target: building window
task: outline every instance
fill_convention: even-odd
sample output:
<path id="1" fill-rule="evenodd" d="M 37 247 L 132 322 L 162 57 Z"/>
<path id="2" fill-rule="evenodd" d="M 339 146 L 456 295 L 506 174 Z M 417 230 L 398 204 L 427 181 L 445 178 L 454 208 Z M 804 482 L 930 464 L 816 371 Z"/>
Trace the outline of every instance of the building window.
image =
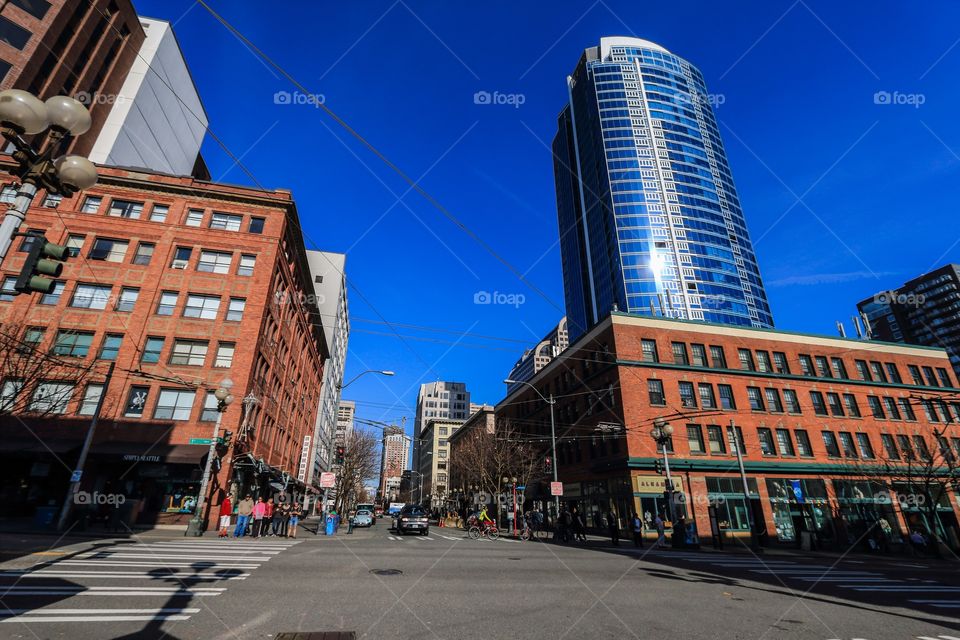
<path id="1" fill-rule="evenodd" d="M 923 366 L 922 369 L 926 381 L 928 386 L 935 387 L 939 386 L 938 382 L 934 375 L 933 369 L 929 366 Z"/>
<path id="2" fill-rule="evenodd" d="M 143 386 L 134 386 L 130 389 L 124 411 L 124 416 L 137 418 L 143 415 L 149 393 L 149 387 Z"/>
<path id="3" fill-rule="evenodd" d="M 39 236 L 44 234 L 44 230 L 42 229 L 29 228 L 28 232 L 30 235 L 23 236 L 20 243 L 18 251 L 25 253 L 29 252 L 32 248 L 35 242 L 39 241 Z"/>
<path id="4" fill-rule="evenodd" d="M 109 216 L 133 219 L 139 219 L 141 215 L 143 207 L 143 202 L 137 202 L 114 199 L 111 203 L 107 216 Z"/>
<path id="5" fill-rule="evenodd" d="M 39 301 L 39 304 L 44 305 L 54 305 L 58 304 L 63 292 L 65 288 L 65 283 L 62 281 L 55 281 L 50 293 L 42 294 Z"/>
<path id="6" fill-rule="evenodd" d="M 244 276 L 252 276 L 254 271 L 257 256 L 249 254 L 241 254 L 240 260 L 238 266 L 237 275 Z"/>
<path id="7" fill-rule="evenodd" d="M 164 291 L 161 294 L 156 313 L 157 315 L 166 316 L 173 315 L 178 299 L 178 292 Z"/>
<path id="8" fill-rule="evenodd" d="M 915 454 L 913 450 L 913 447 L 907 435 L 897 435 L 896 438 L 897 445 L 904 459 L 909 461 L 915 459 Z"/>
<path id="9" fill-rule="evenodd" d="M 823 356 L 815 356 L 815 361 L 817 372 L 819 377 L 828 378 L 832 377 L 831 372 L 828 365 L 827 358 Z"/>
<path id="10" fill-rule="evenodd" d="M 823 395 L 820 391 L 810 391 L 811 400 L 814 408 L 815 414 L 823 416 L 828 415 L 828 413 Z"/>
<path id="11" fill-rule="evenodd" d="M 4 185 L 0 191 L 0 203 L 11 204 L 15 202 L 19 190 L 19 186 L 15 184 L 7 184 L 9 185 Z"/>
<path id="12" fill-rule="evenodd" d="M 757 429 L 758 437 L 760 443 L 761 453 L 765 456 L 773 456 L 777 455 L 776 447 L 774 442 L 772 433 L 769 428 L 761 427 Z"/>
<path id="13" fill-rule="evenodd" d="M 195 209 L 190 209 L 188 211 L 185 223 L 186 226 L 194 227 L 198 227 L 202 226 L 204 211 Z"/>
<path id="14" fill-rule="evenodd" d="M 58 208 L 62 201 L 62 195 L 50 193 L 48 192 L 43 199 L 42 206 L 46 208 Z"/>
<path id="15" fill-rule="evenodd" d="M 88 384 L 85 389 L 78 411 L 78 415 L 85 416 L 91 416 L 95 414 L 101 396 L 103 392 L 103 384 Z"/>
<path id="16" fill-rule="evenodd" d="M 256 234 L 263 234 L 265 220 L 264 218 L 256 217 L 251 217 L 248 229 L 249 233 Z"/>
<path id="17" fill-rule="evenodd" d="M 100 310 L 105 310 L 111 297 L 112 287 L 105 285 L 98 285 L 79 283 L 74 292 L 70 305 L 70 307 Z"/>
<path id="18" fill-rule="evenodd" d="M 60 330 L 56 337 L 53 352 L 55 355 L 81 358 L 87 357 L 94 335 L 92 332 L 79 332 L 71 330 Z"/>
<path id="19" fill-rule="evenodd" d="M 69 257 L 76 257 L 80 255 L 84 243 L 85 237 L 84 235 L 69 235 L 67 241 L 66 245 Z"/>
<path id="20" fill-rule="evenodd" d="M 937 423 L 940 421 L 932 402 L 928 400 L 921 400 L 921 406 L 923 407 L 927 420 L 932 423 Z"/>
<path id="21" fill-rule="evenodd" d="M 208 347 L 208 343 L 204 341 L 180 339 L 175 339 L 169 363 L 173 365 L 202 366 L 206 358 Z"/>
<path id="22" fill-rule="evenodd" d="M 17 294 L 15 286 L 17 278 L 12 276 L 8 276 L 4 278 L 1 289 L 0 287 L 0 301 L 7 302 L 12 302 Z"/>
<path id="23" fill-rule="evenodd" d="M 870 406 L 871 414 L 874 418 L 885 419 L 884 411 L 880 401 L 878 397 L 872 396 L 867 397 L 869 408 Z"/>
<path id="24" fill-rule="evenodd" d="M 240 231 L 242 220 L 242 216 L 233 214 L 214 212 L 211 217 L 210 228 L 231 231 Z"/>
<path id="25" fill-rule="evenodd" d="M 642 361 L 645 362 L 655 363 L 659 362 L 656 343 L 654 340 L 641 339 L 642 355 Z"/>
<path id="26" fill-rule="evenodd" d="M 931 461 L 931 455 L 924 438 L 920 435 L 913 435 L 913 441 L 914 447 L 921 460 L 926 461 Z"/>
<path id="27" fill-rule="evenodd" d="M 841 358 L 833 357 L 831 359 L 831 366 L 834 377 L 840 379 L 847 379 L 847 373 L 844 362 Z"/>
<path id="28" fill-rule="evenodd" d="M 119 298 L 116 307 L 116 311 L 127 312 L 132 312 L 139 295 L 139 289 L 133 288 L 125 287 L 121 289 Z"/>
<path id="29" fill-rule="evenodd" d="M 686 408 L 697 408 L 697 403 L 693 383 L 684 381 L 679 381 L 679 389 L 682 406 Z"/>
<path id="30" fill-rule="evenodd" d="M 840 458 L 840 449 L 835 434 L 829 431 L 822 431 L 822 436 L 826 450 L 828 456 L 832 458 Z"/>
<path id="31" fill-rule="evenodd" d="M 672 342 L 671 345 L 673 356 L 674 364 L 681 365 L 688 365 L 689 361 L 685 343 L 679 342 Z"/>
<path id="32" fill-rule="evenodd" d="M 811 377 L 815 376 L 812 359 L 809 355 L 801 354 L 798 356 L 801 367 L 801 371 L 802 375 L 806 376 Z"/>
<path id="33" fill-rule="evenodd" d="M 148 337 L 146 340 L 141 359 L 142 363 L 152 364 L 159 363 L 165 339 L 161 337 Z"/>
<path id="34" fill-rule="evenodd" d="M 102 201 L 102 197 L 90 196 L 86 196 L 80 210 L 83 213 L 97 214 Z"/>
<path id="35" fill-rule="evenodd" d="M 936 371 L 943 387 L 952 388 L 953 384 L 947 369 L 938 367 Z"/>
<path id="36" fill-rule="evenodd" d="M 775 372 L 782 374 L 790 374 L 789 364 L 785 354 L 782 352 L 773 352 L 773 363 Z"/>
<path id="37" fill-rule="evenodd" d="M 29 40 L 31 36 L 31 32 L 18 25 L 4 16 L 0 16 L 0 41 L 4 42 L 14 48 L 22 50 Z"/>
<path id="38" fill-rule="evenodd" d="M 35 350 L 39 349 L 45 335 L 45 327 L 28 327 L 24 334 L 23 342 L 28 350 Z"/>
<path id="39" fill-rule="evenodd" d="M 123 336 L 120 334 L 109 334 L 105 335 L 99 352 L 98 359 L 103 360 L 114 361 L 117 359 Z"/>
<path id="40" fill-rule="evenodd" d="M 219 297 L 194 294 L 188 294 L 183 311 L 183 316 L 187 318 L 216 319 L 218 313 L 221 300 Z"/>
<path id="41" fill-rule="evenodd" d="M 690 453 L 695 454 L 706 454 L 705 450 L 702 431 L 700 425 L 692 424 L 687 424 L 687 437 Z"/>
<path id="42" fill-rule="evenodd" d="M 200 416 L 200 421 L 207 422 L 215 422 L 219 414 L 218 407 L 218 401 L 213 391 L 208 391 L 206 395 L 203 409 Z"/>
<path id="43" fill-rule="evenodd" d="M 747 387 L 748 398 L 751 410 L 756 411 L 764 411 L 765 409 L 763 397 L 761 390 L 757 387 Z"/>
<path id="44" fill-rule="evenodd" d="M 783 393 L 787 412 L 793 414 L 801 414 L 801 409 L 797 395 L 795 391 L 791 389 L 784 389 Z"/>
<path id="45" fill-rule="evenodd" d="M 141 242 L 138 246 L 133 259 L 133 264 L 145 266 L 150 264 L 155 248 L 154 243 L 145 243 Z"/>
<path id="46" fill-rule="evenodd" d="M 794 433 L 796 438 L 798 451 L 801 457 L 813 457 L 813 452 L 808 433 L 802 429 L 796 429 Z"/>
<path id="47" fill-rule="evenodd" d="M 777 413 L 783 413 L 783 405 L 781 401 L 780 396 L 777 390 L 773 388 L 765 388 L 765 395 L 770 412 Z"/>
<path id="48" fill-rule="evenodd" d="M 731 452 L 736 452 L 738 448 L 741 454 L 745 455 L 747 451 L 746 449 L 745 442 L 741 427 L 738 426 L 734 428 L 727 427 L 728 442 L 730 443 Z"/>
<path id="49" fill-rule="evenodd" d="M 860 432 L 857 432 L 856 437 L 862 459 L 874 459 L 875 455 L 868 434 Z"/>
<path id="50" fill-rule="evenodd" d="M 900 455 L 896 444 L 892 435 L 888 434 L 881 434 L 881 439 L 885 452 L 887 458 L 894 461 L 900 461 Z"/>
<path id="51" fill-rule="evenodd" d="M 898 398 L 897 401 L 905 419 L 908 421 L 916 421 L 916 416 L 913 410 L 909 398 Z"/>
<path id="52" fill-rule="evenodd" d="M 710 355 L 713 368 L 727 368 L 724 350 L 722 346 L 712 345 L 710 347 Z"/>
<path id="53" fill-rule="evenodd" d="M 761 372 L 772 372 L 772 365 L 768 351 L 761 350 L 757 350 L 756 354 L 758 370 Z"/>
<path id="54" fill-rule="evenodd" d="M 664 406 L 666 403 L 664 394 L 662 381 L 655 379 L 648 379 L 648 389 L 649 401 L 651 405 L 660 406 Z"/>
<path id="55" fill-rule="evenodd" d="M 738 349 L 738 354 L 741 370 L 755 371 L 755 367 L 752 354 L 749 349 Z"/>
<path id="56" fill-rule="evenodd" d="M 795 456 L 795 452 L 789 429 L 779 428 L 776 431 L 776 437 L 781 455 L 786 456 Z"/>
<path id="57" fill-rule="evenodd" d="M 718 425 L 708 425 L 707 430 L 711 454 L 722 455 L 726 454 L 726 447 L 722 427 Z"/>
<path id="58" fill-rule="evenodd" d="M 74 385 L 70 383 L 51 381 L 45 381 L 37 385 L 30 403 L 28 410 L 32 412 L 51 414 L 65 414 L 74 389 Z"/>
<path id="59" fill-rule="evenodd" d="M 197 271 L 221 274 L 228 274 L 230 270 L 230 265 L 232 261 L 232 253 L 202 250 L 200 254 L 200 258 L 197 267 Z"/>
<path id="60" fill-rule="evenodd" d="M 886 370 L 889 378 L 892 383 L 898 384 L 902 384 L 902 379 L 900 375 L 897 367 L 895 363 L 885 363 Z"/>
<path id="61" fill-rule="evenodd" d="M 855 365 L 857 370 L 858 376 L 860 380 L 869 381 L 873 381 L 869 370 L 865 361 L 861 360 L 855 360 Z"/>
<path id="62" fill-rule="evenodd" d="M 154 413 L 154 419 L 185 421 L 189 420 L 192 408 L 195 398 L 195 392 L 191 391 L 172 389 L 161 389 Z"/>
<path id="63" fill-rule="evenodd" d="M 840 441 L 844 457 L 857 459 L 859 457 L 851 433 L 841 431 L 839 434 Z"/>
<path id="64" fill-rule="evenodd" d="M 178 269 L 186 269 L 189 264 L 192 252 L 192 248 L 188 247 L 177 247 L 175 250 L 174 256 L 171 262 L 171 268 Z"/>
<path id="65" fill-rule="evenodd" d="M 707 409 L 713 409 L 717 408 L 716 402 L 712 385 L 708 383 L 699 383 L 698 386 L 699 395 L 702 408 Z"/>
<path id="66" fill-rule="evenodd" d="M 736 405 L 732 388 L 730 385 L 724 384 L 718 384 L 718 392 L 722 409 L 727 410 L 736 410 Z"/>
<path id="67" fill-rule="evenodd" d="M 220 342 L 218 346 L 215 358 L 214 366 L 217 367 L 227 368 L 232 366 L 235 350 L 235 343 Z"/>
<path id="68" fill-rule="evenodd" d="M 170 208 L 167 205 L 153 204 L 149 220 L 155 222 L 165 222 Z"/>
<path id="69" fill-rule="evenodd" d="M 908 369 L 911 375 L 913 382 L 913 384 L 923 386 L 923 381 L 919 367 L 915 365 L 908 365 Z"/>
<path id="70" fill-rule="evenodd" d="M 43 20 L 52 5 L 47 0 L 12 0 L 11 3 L 38 20 Z"/>
<path id="71" fill-rule="evenodd" d="M 870 369 L 872 374 L 875 381 L 886 383 L 887 379 L 880 362 L 872 361 L 870 363 Z"/>
<path id="72" fill-rule="evenodd" d="M 894 399 L 890 397 L 883 397 L 883 403 L 886 409 L 887 414 L 889 415 L 891 420 L 901 420 L 902 418 L 901 414 Z"/>
<path id="73" fill-rule="evenodd" d="M 129 242 L 103 238 L 96 238 L 87 258 L 93 260 L 104 261 L 116 263 L 123 263 L 129 244 Z"/>
<path id="74" fill-rule="evenodd" d="M 836 393 L 827 393 L 827 398 L 830 414 L 834 416 L 844 417 L 845 413 L 839 395 Z"/>
<path id="75" fill-rule="evenodd" d="M 847 412 L 850 416 L 858 418 L 862 416 L 855 396 L 851 394 L 844 394 L 843 397 Z"/>
<path id="76" fill-rule="evenodd" d="M 699 344 L 691 344 L 691 353 L 692 355 L 691 360 L 693 365 L 699 367 L 707 367 L 707 358 L 705 345 Z"/>
<path id="77" fill-rule="evenodd" d="M 231 321 L 240 321 L 242 320 L 245 307 L 245 299 L 241 298 L 230 298 L 226 316 L 226 320 Z"/>

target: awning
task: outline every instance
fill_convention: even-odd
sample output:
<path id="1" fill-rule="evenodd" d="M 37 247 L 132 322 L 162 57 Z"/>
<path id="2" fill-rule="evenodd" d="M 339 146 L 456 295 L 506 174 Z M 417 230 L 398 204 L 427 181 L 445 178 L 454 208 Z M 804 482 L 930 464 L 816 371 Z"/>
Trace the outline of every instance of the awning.
<path id="1" fill-rule="evenodd" d="M 94 443 L 91 447 L 89 455 L 106 458 L 113 458 L 120 461 L 134 463 L 139 462 L 154 463 L 199 464 L 204 456 L 209 452 L 209 445 L 180 445 L 156 444 L 137 442 L 113 442 Z"/>
<path id="2" fill-rule="evenodd" d="M 42 441 L 37 439 L 25 440 L 18 440 L 0 439 L 0 452 L 35 453 L 64 453 L 81 447 L 82 442 L 77 440 L 56 440 Z"/>

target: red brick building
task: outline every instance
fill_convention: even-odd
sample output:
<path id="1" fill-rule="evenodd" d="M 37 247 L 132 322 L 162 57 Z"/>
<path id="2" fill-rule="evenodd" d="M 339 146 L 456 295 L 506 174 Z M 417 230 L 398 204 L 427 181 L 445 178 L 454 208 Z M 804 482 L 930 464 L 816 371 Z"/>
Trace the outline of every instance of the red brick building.
<path id="1" fill-rule="evenodd" d="M 222 429 L 233 432 L 233 443 L 211 485 L 213 516 L 224 492 L 270 495 L 283 488 L 302 493 L 296 478 L 304 441 L 314 434 L 326 348 L 315 302 L 295 203 L 287 190 L 268 191 L 100 166 L 100 182 L 92 189 L 61 201 L 39 192 L 21 230 L 43 230 L 48 240 L 69 246 L 73 253 L 52 295 L 9 295 L 25 255 L 16 241 L 3 265 L 0 322 L 21 332 L 33 348 L 94 368 L 82 387 L 70 388 L 71 380 L 62 380 L 65 399 L 43 420 L 23 416 L 0 416 L 0 462 L 4 469 L 0 496 L 9 509 L 27 515 L 37 505 L 60 501 L 111 361 L 115 366 L 84 481 L 85 490 L 123 492 L 139 522 L 181 524 L 190 517 L 208 447 L 197 443 L 211 437 L 216 417 L 214 391 L 224 378 L 232 379 L 234 401 L 223 414 Z M 2 393 L 36 394 L 36 389 L 3 386 Z"/>
<path id="2" fill-rule="evenodd" d="M 663 458 L 651 434 L 656 419 L 664 419 L 674 428 L 669 456 L 675 488 L 685 493 L 687 516 L 703 540 L 710 541 L 709 505 L 717 505 L 719 525 L 726 535 L 749 535 L 748 507 L 728 429 L 732 426 L 741 434 L 745 470 L 754 510 L 764 540 L 795 544 L 805 530 L 827 545 L 860 540 L 861 544 L 898 545 L 909 529 L 938 530 L 949 543 L 956 544 L 957 497 L 951 493 L 938 504 L 938 522 L 932 523 L 916 505 L 898 498 L 903 488 L 895 483 L 876 491 L 879 478 L 864 471 L 883 462 L 940 451 L 960 458 L 960 393 L 945 350 L 939 349 L 613 313 L 529 380 L 543 395 L 556 397 L 558 473 L 564 484 L 564 501 L 586 513 L 589 526 L 599 526 L 601 513 L 613 506 L 623 526 L 635 510 L 649 523 L 664 508 L 664 477 L 656 470 Z M 497 420 L 509 420 L 549 446 L 549 406 L 524 386 L 506 397 L 497 407 Z M 537 496 L 549 505 L 549 496 Z"/>

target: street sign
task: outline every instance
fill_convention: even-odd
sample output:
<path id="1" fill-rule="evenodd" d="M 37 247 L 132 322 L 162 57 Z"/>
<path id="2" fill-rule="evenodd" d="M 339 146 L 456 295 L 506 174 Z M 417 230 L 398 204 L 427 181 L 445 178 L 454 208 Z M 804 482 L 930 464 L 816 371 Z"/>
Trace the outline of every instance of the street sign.
<path id="1" fill-rule="evenodd" d="M 550 484 L 551 496 L 563 496 L 563 482 L 551 482 Z"/>
<path id="2" fill-rule="evenodd" d="M 335 473 L 331 472 L 322 472 L 320 476 L 320 488 L 331 488 L 335 487 L 336 481 L 336 477 Z"/>
<path id="3" fill-rule="evenodd" d="M 194 445 L 207 445 L 211 444 L 211 438 L 192 438 L 189 440 L 189 444 Z"/>
<path id="4" fill-rule="evenodd" d="M 515 487 L 517 491 L 522 492 L 525 490 L 525 485 L 519 485 Z"/>
<path id="5" fill-rule="evenodd" d="M 81 470 L 74 470 L 71 475 L 71 477 L 70 482 L 73 483 L 80 482 L 83 471 Z"/>

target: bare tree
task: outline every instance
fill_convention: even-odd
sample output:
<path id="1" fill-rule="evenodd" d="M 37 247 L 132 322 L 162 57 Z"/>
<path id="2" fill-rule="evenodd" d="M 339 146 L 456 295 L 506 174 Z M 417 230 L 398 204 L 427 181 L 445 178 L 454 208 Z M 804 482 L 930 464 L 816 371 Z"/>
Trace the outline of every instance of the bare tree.
<path id="1" fill-rule="evenodd" d="M 338 513 L 343 513 L 365 495 L 365 481 L 374 477 L 379 470 L 379 462 L 377 454 L 378 440 L 372 433 L 355 429 L 344 442 L 344 452 L 343 461 L 336 479 L 336 498 L 335 507 Z"/>
<path id="2" fill-rule="evenodd" d="M 28 414 L 39 417 L 64 413 L 68 402 L 91 376 L 95 360 L 85 362 L 83 358 L 70 356 L 89 347 L 81 342 L 86 338 L 80 334 L 60 333 L 51 352 L 40 348 L 44 335 L 44 328 L 26 326 L 15 322 L 8 322 L 0 325 L 0 413 L 13 414 Z"/>

